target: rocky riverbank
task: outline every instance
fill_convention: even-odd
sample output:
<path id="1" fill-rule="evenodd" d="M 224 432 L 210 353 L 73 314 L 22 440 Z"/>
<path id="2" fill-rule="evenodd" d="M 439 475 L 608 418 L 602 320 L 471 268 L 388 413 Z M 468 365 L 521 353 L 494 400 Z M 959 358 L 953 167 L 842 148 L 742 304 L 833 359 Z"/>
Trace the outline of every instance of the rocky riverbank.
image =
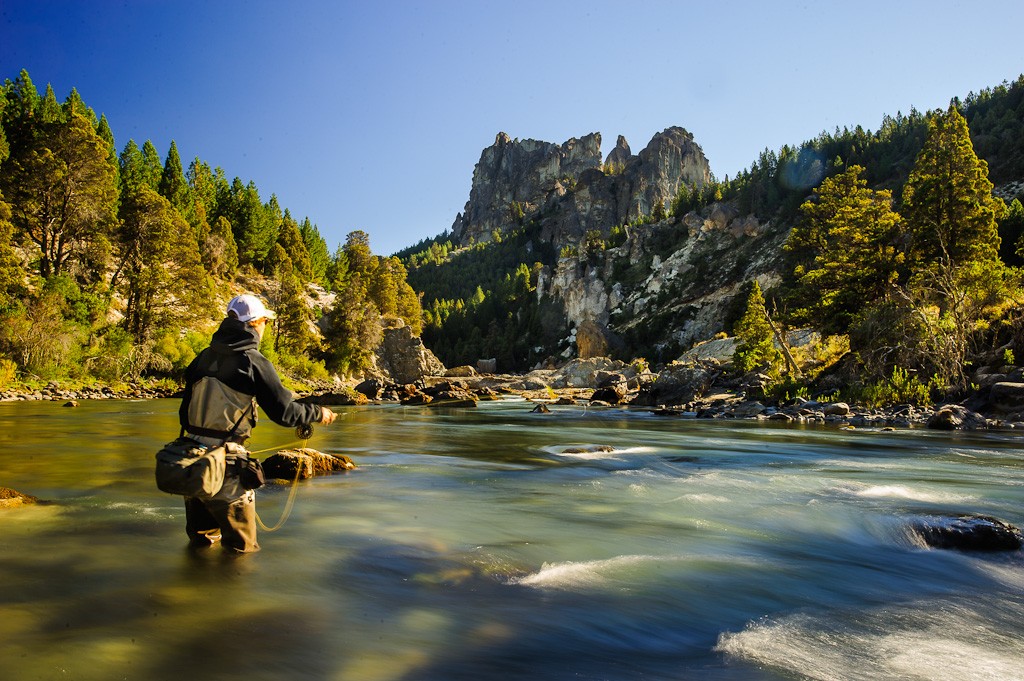
<path id="1" fill-rule="evenodd" d="M 845 428 L 925 428 L 949 430 L 1024 429 L 1024 414 L 1019 410 L 1024 396 L 1024 383 L 1000 381 L 978 391 L 962 404 L 945 404 L 926 407 L 901 403 L 880 408 L 823 399 L 795 398 L 783 401 L 766 399 L 747 381 L 730 379 L 711 362 L 704 361 L 671 365 L 657 374 L 639 370 L 634 366 L 605 358 L 572 361 L 557 369 L 537 370 L 524 375 L 481 374 L 469 366 L 448 370 L 444 376 L 426 376 L 414 383 L 401 385 L 379 379 L 365 380 L 344 393 L 327 392 L 311 395 L 302 399 L 324 404 L 396 403 L 440 407 L 474 407 L 477 401 L 515 394 L 536 404 L 543 413 L 549 405 L 595 408 L 645 410 L 664 417 L 714 419 L 743 419 L 795 424 L 815 424 Z"/>
<path id="2" fill-rule="evenodd" d="M 0 402 L 25 401 L 51 401 L 76 402 L 80 400 L 141 399 L 151 399 L 173 397 L 180 393 L 181 388 L 134 383 L 116 387 L 104 386 L 96 386 L 72 388 L 62 386 L 56 382 L 52 382 L 41 388 L 17 387 L 0 391 Z"/>
<path id="3" fill-rule="evenodd" d="M 377 377 L 335 390 L 321 390 L 301 395 L 299 400 L 328 405 L 352 405 L 389 402 L 412 406 L 475 407 L 477 402 L 514 394 L 543 407 L 550 405 L 643 410 L 665 417 L 713 419 L 744 419 L 796 424 L 815 424 L 847 428 L 926 428 L 951 430 L 1024 429 L 1024 381 L 1012 374 L 996 374 L 962 403 L 927 406 L 900 404 L 880 408 L 824 399 L 795 398 L 781 401 L 766 399 L 751 380 L 729 378 L 714 361 L 704 360 L 672 364 L 656 374 L 607 357 L 571 361 L 559 368 L 540 369 L 521 376 L 481 373 L 469 366 L 446 370 L 443 376 L 424 376 L 412 383 L 398 383 Z M 0 401 L 50 400 L 74 406 L 81 400 L 176 398 L 179 387 L 133 383 L 117 388 L 107 387 L 65 388 L 54 382 L 40 389 L 0 391 Z"/>

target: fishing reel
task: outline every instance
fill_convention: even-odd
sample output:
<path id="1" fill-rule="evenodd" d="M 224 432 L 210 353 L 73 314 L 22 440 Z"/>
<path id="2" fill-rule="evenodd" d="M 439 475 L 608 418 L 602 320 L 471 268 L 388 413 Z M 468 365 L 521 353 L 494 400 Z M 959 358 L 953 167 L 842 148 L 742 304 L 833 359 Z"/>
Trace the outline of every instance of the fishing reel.
<path id="1" fill-rule="evenodd" d="M 312 424 L 306 424 L 295 427 L 295 432 L 296 436 L 301 440 L 307 440 L 311 438 L 314 432 Z"/>

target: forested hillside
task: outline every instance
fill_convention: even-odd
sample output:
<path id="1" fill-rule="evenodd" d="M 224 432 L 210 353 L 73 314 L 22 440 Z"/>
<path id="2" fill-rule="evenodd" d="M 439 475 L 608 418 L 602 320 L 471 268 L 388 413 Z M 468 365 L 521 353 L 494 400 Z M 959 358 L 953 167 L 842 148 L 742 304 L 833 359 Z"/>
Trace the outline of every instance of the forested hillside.
<path id="1" fill-rule="evenodd" d="M 520 205 L 508 205 L 508 220 L 486 243 L 454 243 L 449 232 L 400 253 L 415 287 L 424 293 L 425 337 L 447 365 L 470 363 L 483 356 L 502 356 L 505 367 L 526 370 L 545 357 L 565 357 L 582 319 L 592 318 L 603 330 L 609 351 L 621 359 L 672 358 L 691 344 L 719 332 L 732 333 L 750 305 L 747 297 L 752 280 L 766 285 L 764 310 L 778 327 L 809 327 L 841 336 L 869 377 L 889 377 L 897 366 L 910 370 L 924 384 L 964 387 L 973 363 L 998 346 L 1010 351 L 1005 358 L 1024 352 L 1019 325 L 1021 244 L 1024 216 L 1018 197 L 1024 185 L 1024 82 L 1024 78 L 952 100 L 948 110 L 887 115 L 876 132 L 859 127 L 826 132 L 802 144 L 764 152 L 741 174 L 697 185 L 682 183 L 677 194 L 628 224 L 588 231 L 583 238 L 554 243 L 543 238 L 555 214 L 569 210 L 587 211 L 595 174 L 613 179 L 622 166 L 608 163 L 584 176 L 563 178 L 534 212 L 524 215 Z M 581 295 L 604 296 L 604 306 L 558 318 L 559 310 Z M 706 336 L 694 338 L 693 317 L 713 299 L 712 322 L 702 321 Z M 565 279 L 592 279 L 588 292 L 566 291 Z M 523 338 L 533 318 L 549 321 L 544 333 Z"/>
<path id="2" fill-rule="evenodd" d="M 57 380 L 116 383 L 147 377 L 174 379 L 208 340 L 230 296 L 247 289 L 265 295 L 280 315 L 262 348 L 294 377 L 313 382 L 327 378 L 330 372 L 357 373 L 370 363 L 385 320 L 401 319 L 418 331 L 422 322 L 419 299 L 406 282 L 406 267 L 396 258 L 373 256 L 366 232 L 355 231 L 332 252 L 310 219 L 298 219 L 271 194 L 266 199 L 252 181 L 227 177 L 222 169 L 196 157 L 184 168 L 174 141 L 162 158 L 152 142 L 129 140 L 118 148 L 105 116 L 97 116 L 74 89 L 60 102 L 49 85 L 41 95 L 24 70 L 0 92 L 0 385 Z"/>

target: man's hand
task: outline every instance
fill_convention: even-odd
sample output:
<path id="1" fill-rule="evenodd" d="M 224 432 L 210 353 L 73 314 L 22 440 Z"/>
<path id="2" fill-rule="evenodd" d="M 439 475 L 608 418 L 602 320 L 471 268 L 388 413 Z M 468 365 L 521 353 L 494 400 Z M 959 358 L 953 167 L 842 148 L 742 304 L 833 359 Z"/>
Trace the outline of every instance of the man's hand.
<path id="1" fill-rule="evenodd" d="M 330 409 L 326 407 L 322 407 L 322 417 L 319 424 L 325 425 L 329 425 L 333 423 L 337 417 L 337 414 Z"/>

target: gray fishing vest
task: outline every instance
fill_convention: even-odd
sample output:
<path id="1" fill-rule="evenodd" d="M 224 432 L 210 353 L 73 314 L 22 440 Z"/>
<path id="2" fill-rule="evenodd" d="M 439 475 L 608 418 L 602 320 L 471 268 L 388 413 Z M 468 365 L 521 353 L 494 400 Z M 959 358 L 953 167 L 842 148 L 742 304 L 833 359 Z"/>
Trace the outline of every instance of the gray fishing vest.
<path id="1" fill-rule="evenodd" d="M 254 396 L 232 389 L 214 377 L 207 376 L 202 378 L 193 385 L 191 399 L 188 406 L 188 425 L 185 430 L 189 433 L 222 440 L 230 436 L 231 440 L 241 442 L 248 438 L 257 420 Z M 230 431 L 237 424 L 233 434 Z M 243 418 L 248 410 L 249 416 Z"/>

